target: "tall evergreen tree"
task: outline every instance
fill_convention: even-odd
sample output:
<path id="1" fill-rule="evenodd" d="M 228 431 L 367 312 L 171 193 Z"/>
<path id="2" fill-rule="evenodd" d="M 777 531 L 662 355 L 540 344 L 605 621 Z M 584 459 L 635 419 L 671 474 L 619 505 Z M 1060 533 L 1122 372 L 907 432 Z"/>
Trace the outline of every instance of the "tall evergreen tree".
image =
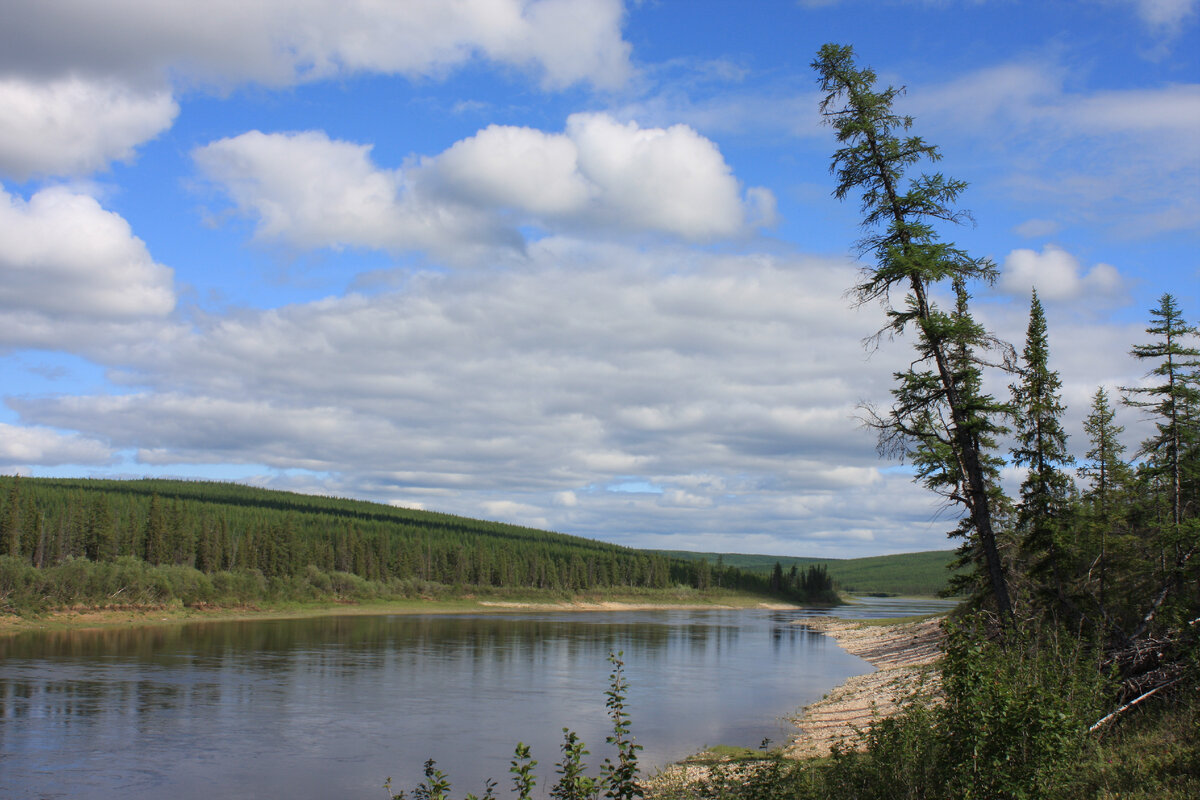
<path id="1" fill-rule="evenodd" d="M 1061 468 L 1075 463 L 1067 448 L 1067 436 L 1061 424 L 1065 407 L 1061 400 L 1061 382 L 1057 373 L 1050 369 L 1047 330 L 1043 308 L 1035 290 L 1032 294 L 1029 319 L 1019 381 L 1011 385 L 1015 441 L 1011 454 L 1015 465 L 1028 468 L 1021 486 L 1021 501 L 1017 516 L 1017 524 L 1024 552 L 1034 559 L 1034 575 L 1049 576 L 1060 599 L 1065 599 L 1064 559 L 1068 545 L 1062 540 L 1063 525 L 1071 482 L 1069 475 Z"/>
<path id="2" fill-rule="evenodd" d="M 144 560 L 155 565 L 162 564 L 168 560 L 167 537 L 167 522 L 159 495 L 155 494 L 151 498 L 149 509 L 146 519 L 142 539 Z"/>
<path id="3" fill-rule="evenodd" d="M 19 476 L 14 476 L 0 518 L 0 553 L 14 557 L 19 557 L 21 553 L 22 534 L 20 480 Z"/>
<path id="4" fill-rule="evenodd" d="M 1124 520 L 1127 515 L 1125 505 L 1119 502 L 1120 494 L 1129 483 L 1133 473 L 1122 457 L 1126 449 L 1119 438 L 1125 427 L 1115 424 L 1115 412 L 1103 387 L 1099 387 L 1093 396 L 1092 407 L 1084 422 L 1084 429 L 1092 447 L 1085 453 L 1088 462 L 1077 471 L 1092 483 L 1083 497 L 1086 503 L 1083 520 L 1083 528 L 1089 535 L 1095 555 L 1096 591 L 1096 604 L 1102 617 L 1108 619 L 1108 577 L 1112 556 L 1110 552 L 1111 544 L 1125 527 Z"/>
<path id="5" fill-rule="evenodd" d="M 1092 484 L 1086 495 L 1094 500 L 1106 515 L 1115 501 L 1115 494 L 1127 484 L 1131 473 L 1128 465 L 1122 458 L 1126 448 L 1119 438 L 1126 428 L 1115 423 L 1116 414 L 1105 389 L 1101 386 L 1094 392 L 1091 410 L 1084 422 L 1084 430 L 1092 447 L 1086 452 L 1087 463 L 1078 470 L 1080 475 L 1089 479 Z"/>
<path id="6" fill-rule="evenodd" d="M 1142 451 L 1163 475 L 1168 489 L 1169 514 L 1173 525 L 1178 526 L 1184 518 L 1184 453 L 1196 444 L 1197 432 L 1196 408 L 1200 406 L 1200 395 L 1196 384 L 1199 350 L 1187 345 L 1197 331 L 1186 323 L 1173 295 L 1165 293 L 1161 296 L 1159 306 L 1150 312 L 1154 320 L 1145 331 L 1157 339 L 1148 344 L 1134 346 L 1131 353 L 1136 359 L 1156 362 L 1149 375 L 1159 381 L 1149 387 L 1123 387 L 1126 403 L 1131 406 L 1149 409 L 1157 418 L 1155 435 L 1143 443 Z"/>
<path id="7" fill-rule="evenodd" d="M 995 604 L 1003 617 L 1011 616 L 1011 600 L 993 523 L 994 493 L 982 444 L 993 427 L 986 409 L 990 405 L 962 375 L 963 365 L 976 362 L 975 349 L 987 340 L 966 314 L 948 314 L 937 309 L 930 294 L 938 283 L 995 279 L 995 266 L 986 259 L 975 259 L 952 244 L 939 241 L 934 224 L 967 220 L 968 214 L 953 208 L 966 183 L 937 174 L 920 176 L 903 185 L 905 169 L 922 161 L 939 161 L 937 148 L 907 133 L 913 119 L 893 113 L 892 102 L 903 91 L 892 87 L 877 92 L 874 71 L 855 67 L 852 47 L 826 44 L 813 62 L 824 97 L 820 109 L 843 145 L 833 156 L 831 169 L 839 179 L 834 195 L 842 200 L 852 191 L 862 192 L 863 227 L 870 232 L 859 243 L 860 252 L 874 255 L 876 266 L 865 270 L 865 280 L 853 290 L 859 302 L 878 300 L 884 303 L 889 323 L 883 331 L 898 334 L 915 327 L 917 356 L 914 368 L 901 375 L 892 411 L 875 417 L 887 446 L 895 448 L 902 439 L 914 442 L 900 447 L 902 453 L 924 448 L 927 456 L 936 454 L 935 467 L 924 482 L 956 487 L 949 496 L 966 509 L 965 526 L 959 529 L 976 543 Z M 902 305 L 891 302 L 897 291 L 905 295 Z"/>
<path id="8" fill-rule="evenodd" d="M 1196 519 L 1195 498 L 1185 498 L 1185 489 L 1192 485 L 1191 474 L 1200 466 L 1188 460 L 1200 435 L 1196 410 L 1200 405 L 1197 370 L 1200 351 L 1189 344 L 1197 331 L 1185 321 L 1173 295 L 1164 293 L 1157 308 L 1151 310 L 1152 323 L 1145 331 L 1156 339 L 1148 344 L 1134 346 L 1131 353 L 1135 358 L 1156 363 L 1147 375 L 1158 380 L 1153 385 L 1144 387 L 1123 387 L 1127 405 L 1148 409 L 1156 418 L 1156 433 L 1142 444 L 1141 452 L 1148 460 L 1140 472 L 1165 488 L 1166 524 L 1156 537 L 1160 545 L 1161 569 L 1158 588 L 1132 637 L 1137 638 L 1152 624 L 1170 596 L 1189 583 L 1196 585 L 1195 568 L 1189 565 L 1200 546 L 1200 525 Z"/>
<path id="9" fill-rule="evenodd" d="M 107 494 L 97 494 L 90 505 L 85 522 L 84 539 L 84 554 L 90 561 L 112 561 L 117 554 L 116 532 Z"/>

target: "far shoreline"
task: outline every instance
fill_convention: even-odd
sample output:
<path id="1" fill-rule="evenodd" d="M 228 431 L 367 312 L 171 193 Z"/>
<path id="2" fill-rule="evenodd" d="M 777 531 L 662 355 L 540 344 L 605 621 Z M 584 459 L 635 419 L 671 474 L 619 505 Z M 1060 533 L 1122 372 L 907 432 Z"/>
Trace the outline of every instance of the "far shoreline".
<path id="1" fill-rule="evenodd" d="M 348 616 L 486 614 L 518 613 L 525 611 L 561 612 L 606 612 L 660 610 L 794 610 L 804 608 L 835 608 L 839 606 L 820 604 L 804 605 L 765 601 L 756 596 L 723 594 L 708 598 L 655 598 L 615 596 L 611 598 L 581 597 L 557 600 L 492 597 L 484 598 L 464 597 L 458 598 L 265 604 L 257 605 L 191 607 L 174 604 L 155 607 L 82 607 L 53 610 L 34 615 L 0 614 L 0 638 L 31 632 L 64 631 L 146 627 L 204 622 L 242 622 Z"/>

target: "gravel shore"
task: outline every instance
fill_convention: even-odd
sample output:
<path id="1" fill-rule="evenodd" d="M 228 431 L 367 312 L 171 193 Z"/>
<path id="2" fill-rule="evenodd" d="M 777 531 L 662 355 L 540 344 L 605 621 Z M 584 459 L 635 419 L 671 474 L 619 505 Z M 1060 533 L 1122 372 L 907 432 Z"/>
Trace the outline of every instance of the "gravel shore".
<path id="1" fill-rule="evenodd" d="M 786 757 L 798 759 L 827 756 L 835 744 L 845 742 L 854 735 L 856 729 L 867 729 L 874 720 L 894 714 L 898 709 L 897 699 L 908 695 L 922 682 L 925 690 L 936 693 L 940 687 L 940 674 L 934 665 L 941 654 L 942 631 L 940 618 L 908 623 L 882 625 L 843 620 L 817 618 L 798 623 L 834 638 L 843 649 L 864 659 L 877 668 L 875 672 L 851 678 L 831 691 L 825 698 L 804 708 L 794 719 L 799 729 L 798 734 L 784 751 Z"/>
<path id="2" fill-rule="evenodd" d="M 796 623 L 830 636 L 845 650 L 864 659 L 877 668 L 875 672 L 850 678 L 834 689 L 823 699 L 804 708 L 793 718 L 798 732 L 782 752 L 786 758 L 798 759 L 828 756 L 834 744 L 846 742 L 855 735 L 855 731 L 869 728 L 873 721 L 898 711 L 897 698 L 906 696 L 919 685 L 935 695 L 940 689 L 940 674 L 936 668 L 943 636 L 940 618 L 905 623 L 873 624 L 850 620 L 814 618 Z M 724 760 L 710 753 L 701 753 L 683 762 L 669 766 L 643 783 L 648 797 L 681 796 L 682 788 L 707 779 L 714 764 Z M 733 765 L 734 774 L 740 767 Z"/>

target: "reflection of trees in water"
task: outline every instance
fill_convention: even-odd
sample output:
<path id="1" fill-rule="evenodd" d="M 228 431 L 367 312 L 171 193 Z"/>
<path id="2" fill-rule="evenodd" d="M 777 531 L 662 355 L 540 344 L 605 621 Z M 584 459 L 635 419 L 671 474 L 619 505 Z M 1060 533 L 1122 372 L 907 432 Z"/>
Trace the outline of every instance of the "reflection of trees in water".
<path id="1" fill-rule="evenodd" d="M 347 616 L 305 619 L 202 623 L 156 627 L 27 633 L 0 641 L 0 657 L 11 667 L 27 661 L 28 668 L 0 673 L 0 721 L 34 713 L 78 716 L 112 713 L 143 717 L 158 709 L 185 709 L 193 703 L 249 702 L 264 691 L 280 694 L 290 684 L 312 685 L 315 680 L 350 678 L 366 671 L 384 670 L 407 674 L 439 669 L 448 676 L 489 672 L 535 670 L 551 660 L 570 670 L 581 664 L 602 664 L 610 652 L 624 650 L 627 658 L 652 662 L 669 650 L 695 656 L 737 645 L 738 625 L 664 619 L 646 621 L 569 617 Z"/>

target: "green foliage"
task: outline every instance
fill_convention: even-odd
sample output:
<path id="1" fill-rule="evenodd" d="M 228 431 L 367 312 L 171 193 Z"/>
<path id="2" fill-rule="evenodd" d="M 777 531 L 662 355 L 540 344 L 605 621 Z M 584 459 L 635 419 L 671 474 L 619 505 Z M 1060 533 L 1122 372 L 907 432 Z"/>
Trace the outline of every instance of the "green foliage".
<path id="1" fill-rule="evenodd" d="M 861 737 L 862 748 L 839 748 L 831 758 L 790 764 L 773 757 L 754 765 L 733 765 L 715 770 L 709 780 L 686 795 L 715 800 L 774 798 L 797 800 L 852 798 L 856 800 L 952 800 L 976 798 L 1062 798 L 1077 785 L 1076 765 L 1091 744 L 1086 729 L 1110 697 L 1108 684 L 1097 671 L 1093 650 L 1064 634 L 1026 635 L 1010 630 L 1004 639 L 989 637 L 983 626 L 969 620 L 950 629 L 943 673 L 945 701 L 935 704 L 923 686 L 913 692 L 900 715 L 876 721 Z"/>
<path id="2" fill-rule="evenodd" d="M 1196 373 L 1200 364 L 1200 349 L 1188 346 L 1188 341 L 1197 331 L 1186 322 L 1172 293 L 1164 293 L 1157 308 L 1150 310 L 1155 321 L 1145 330 L 1156 339 L 1148 344 L 1134 346 L 1131 353 L 1134 357 L 1154 363 L 1148 376 L 1159 380 L 1153 386 L 1124 388 L 1126 404 L 1150 410 L 1156 418 L 1157 434 L 1143 443 L 1142 453 L 1148 457 L 1148 464 L 1166 483 L 1172 522 L 1177 525 L 1184 519 L 1186 483 L 1195 479 L 1196 467 L 1185 463 L 1190 452 L 1194 454 L 1200 434 L 1200 376 Z"/>
<path id="3" fill-rule="evenodd" d="M 598 789 L 598 781 L 586 775 L 586 766 L 582 758 L 589 753 L 574 731 L 563 727 L 564 741 L 561 747 L 562 760 L 556 765 L 559 779 L 550 792 L 550 797 L 554 800 L 590 800 L 596 796 Z"/>
<path id="4" fill-rule="evenodd" d="M 1091 649 L 1068 635 L 1052 631 L 1039 636 L 1012 631 L 1003 640 L 989 639 L 980 626 L 950 630 L 942 672 L 946 704 L 935 712 L 935 722 L 948 798 L 1036 798 L 1052 796 L 1063 779 L 1062 772 L 1083 747 L 1087 729 L 1101 714 L 1111 696 Z"/>
<path id="5" fill-rule="evenodd" d="M 1017 525 L 1024 549 L 1039 561 L 1036 568 L 1051 573 L 1051 578 L 1061 590 L 1060 572 L 1064 546 L 1061 537 L 1065 506 L 1072 488 L 1070 477 L 1061 469 L 1074 463 L 1067 448 L 1067 436 L 1060 421 L 1066 409 L 1061 400 L 1061 382 L 1057 373 L 1049 367 L 1049 351 L 1044 313 L 1035 290 L 1032 295 L 1029 321 L 1019 381 L 1011 386 L 1015 444 L 1011 451 L 1014 465 L 1028 469 L 1021 487 L 1021 503 L 1017 518 Z"/>
<path id="6" fill-rule="evenodd" d="M 654 551 L 677 559 L 697 561 L 701 559 L 721 564 L 714 571 L 714 580 L 718 579 L 720 572 L 728 567 L 761 575 L 769 575 L 774 569 L 774 563 L 779 562 L 784 570 L 805 570 L 813 566 L 822 566 L 838 590 L 854 593 L 869 594 L 936 596 L 946 589 L 951 566 L 955 559 L 954 551 L 946 550 L 844 559 L 830 559 L 744 554 L 723 554 L 680 551 Z"/>
<path id="7" fill-rule="evenodd" d="M 518 743 L 515 749 L 514 757 L 509 770 L 513 775 L 513 783 L 519 800 L 531 800 L 532 793 L 536 783 L 536 776 L 533 771 L 538 762 L 531 757 L 529 746 L 523 743 Z"/>
<path id="8" fill-rule="evenodd" d="M 613 728 L 607 741 L 616 747 L 618 759 L 615 763 L 606 758 L 597 779 L 586 776 L 582 758 L 588 751 L 573 731 L 563 728 L 562 761 L 557 765 L 560 778 L 548 795 L 555 800 L 596 800 L 602 791 L 604 797 L 616 800 L 636 800 L 644 796 L 639 781 L 637 753 L 640 749 L 631 733 L 631 720 L 625 709 L 627 685 L 621 653 L 609 653 L 608 661 L 613 665 L 605 698 Z M 518 742 L 509 768 L 518 800 L 531 800 L 537 780 L 534 770 L 538 762 L 533 759 L 529 746 Z M 425 762 L 425 779 L 413 792 L 414 800 L 449 800 L 450 781 L 445 773 L 437 769 L 434 760 Z M 408 800 L 404 792 L 392 794 L 392 780 L 390 776 L 383 785 L 391 800 Z M 492 800 L 495 783 L 489 779 L 484 800 Z M 467 795 L 465 800 L 480 800 L 473 795 Z"/>
<path id="9" fill-rule="evenodd" d="M 637 783 L 638 767 L 638 752 L 643 748 L 636 744 L 631 732 L 631 720 L 625 709 L 626 693 L 628 686 L 624 676 L 624 664 L 621 658 L 622 652 L 608 655 L 613 668 L 610 674 L 610 686 L 606 693 L 606 705 L 612 721 L 612 734 L 608 736 L 606 741 L 617 749 L 617 761 L 606 758 L 601 768 L 600 786 L 604 789 L 604 797 L 614 800 L 634 800 L 643 796 L 643 791 Z"/>
<path id="10" fill-rule="evenodd" d="M 661 591 L 681 586 L 702 588 L 711 584 L 711 571 L 691 562 L 571 536 L 508 525 L 348 500 L 292 494 L 222 483 L 152 480 L 128 481 L 37 479 L 0 476 L 0 553 L 46 571 L 45 577 L 68 573 L 58 568 L 70 561 L 111 562 L 119 557 L 138 559 L 153 567 L 182 569 L 167 584 L 184 586 L 184 594 L 141 596 L 128 588 L 112 598 L 38 579 L 47 590 L 40 595 L 14 594 L 7 597 L 11 608 L 45 608 L 56 603 L 132 604 L 138 602 L 220 602 L 229 595 L 245 600 L 365 599 L 445 593 L 448 587 L 485 593 L 495 589 L 516 589 L 572 595 L 593 592 Z M 721 583 L 725 589 L 765 594 L 770 590 L 766 578 L 734 569 L 725 571 Z M 183 580 L 191 569 L 208 578 Z M 214 586 L 210 592 L 196 590 L 206 581 Z"/>
<path id="11" fill-rule="evenodd" d="M 983 391 L 981 353 L 1000 344 L 972 319 L 968 307 L 967 280 L 994 280 L 995 266 L 939 239 L 936 224 L 961 222 L 969 216 L 953 207 L 966 184 L 935 173 L 905 180 L 905 170 L 921 162 L 941 159 L 936 147 L 907 134 L 913 119 L 893 113 L 892 104 L 902 91 L 892 87 L 876 90 L 874 71 L 856 66 L 852 47 L 826 43 L 812 64 L 824 96 L 819 108 L 840 142 L 829 167 L 839 180 L 833 194 L 841 200 L 853 191 L 861 192 L 864 236 L 858 250 L 876 261 L 853 292 L 859 302 L 881 301 L 888 321 L 878 335 L 898 335 L 914 327 L 916 355 L 906 370 L 896 373 L 892 407 L 884 412 L 867 407 L 867 423 L 878 431 L 880 453 L 910 459 L 921 482 L 967 512 L 955 533 L 967 539 L 962 554 L 977 558 L 981 578 L 989 585 L 992 602 L 1004 617 L 1011 617 L 1011 601 L 993 522 L 999 500 L 996 459 L 989 452 L 1002 429 L 996 419 L 1004 408 Z M 950 282 L 957 301 L 952 312 L 939 309 L 931 297 L 936 285 Z"/>

